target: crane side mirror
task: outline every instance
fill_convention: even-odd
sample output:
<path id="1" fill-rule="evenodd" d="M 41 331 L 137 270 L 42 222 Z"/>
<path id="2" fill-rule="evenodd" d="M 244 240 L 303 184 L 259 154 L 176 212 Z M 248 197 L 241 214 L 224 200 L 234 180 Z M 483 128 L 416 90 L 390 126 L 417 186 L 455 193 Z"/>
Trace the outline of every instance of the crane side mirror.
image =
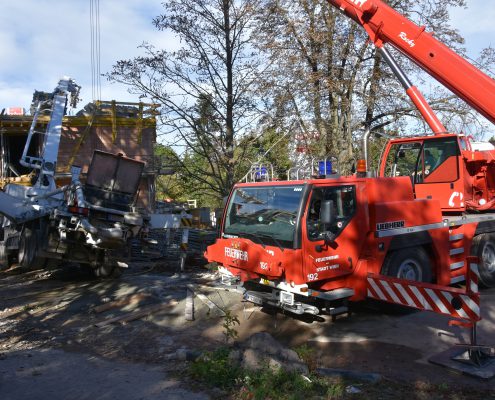
<path id="1" fill-rule="evenodd" d="M 332 200 L 324 200 L 321 205 L 320 218 L 321 223 L 325 226 L 330 225 L 331 225 L 335 222 L 334 203 Z"/>
<path id="2" fill-rule="evenodd" d="M 329 230 L 329 227 L 335 223 L 336 216 L 335 211 L 334 202 L 331 200 L 325 200 L 321 203 L 320 214 L 320 221 L 323 231 L 321 232 L 325 245 L 334 245 L 335 241 L 335 234 Z M 322 251 L 324 248 L 320 245 L 316 246 L 316 251 Z"/>

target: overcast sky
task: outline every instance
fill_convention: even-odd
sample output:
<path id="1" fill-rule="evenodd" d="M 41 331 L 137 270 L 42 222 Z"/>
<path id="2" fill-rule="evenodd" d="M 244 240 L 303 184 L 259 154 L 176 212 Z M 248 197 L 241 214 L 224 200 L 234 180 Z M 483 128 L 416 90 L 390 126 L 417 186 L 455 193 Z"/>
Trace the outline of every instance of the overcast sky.
<path id="1" fill-rule="evenodd" d="M 80 107 L 92 100 L 91 89 L 91 71 L 90 0 L 0 0 L 0 109 L 11 106 L 29 107 L 34 89 L 45 91 L 52 91 L 61 76 L 68 75 L 74 78 L 82 87 Z M 148 41 L 160 47 L 177 47 L 174 38 L 163 32 L 158 32 L 151 24 L 152 18 L 160 13 L 162 9 L 161 0 L 100 0 L 101 58 L 101 72 L 108 72 L 115 61 L 130 58 L 141 53 L 137 46 L 143 41 Z M 494 0 L 467 0 L 469 8 L 453 11 L 452 25 L 460 30 L 466 41 L 466 46 L 471 57 L 475 58 L 481 49 L 495 43 L 495 7 L 489 4 Z M 111 84 L 102 79 L 102 100 L 138 101 L 137 97 L 128 94 L 125 87 L 117 84 Z"/>

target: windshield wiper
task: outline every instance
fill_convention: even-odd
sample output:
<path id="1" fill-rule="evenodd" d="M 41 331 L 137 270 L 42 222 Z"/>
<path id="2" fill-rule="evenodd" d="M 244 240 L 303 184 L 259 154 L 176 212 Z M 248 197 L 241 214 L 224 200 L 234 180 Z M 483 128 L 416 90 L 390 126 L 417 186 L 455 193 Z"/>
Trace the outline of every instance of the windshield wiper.
<path id="1" fill-rule="evenodd" d="M 259 240 L 259 244 L 263 245 L 262 246 L 262 247 L 266 247 L 266 243 L 256 234 L 252 233 L 238 233 L 239 237 L 252 238 L 250 239 L 254 238 Z M 257 242 L 255 241 L 254 241 L 255 243 Z"/>
<path id="2" fill-rule="evenodd" d="M 280 241 L 274 237 L 257 231 L 255 233 L 260 239 L 261 241 L 261 237 L 264 237 L 265 239 L 269 239 L 273 240 L 276 246 L 277 246 L 283 253 L 284 249 L 282 246 Z"/>

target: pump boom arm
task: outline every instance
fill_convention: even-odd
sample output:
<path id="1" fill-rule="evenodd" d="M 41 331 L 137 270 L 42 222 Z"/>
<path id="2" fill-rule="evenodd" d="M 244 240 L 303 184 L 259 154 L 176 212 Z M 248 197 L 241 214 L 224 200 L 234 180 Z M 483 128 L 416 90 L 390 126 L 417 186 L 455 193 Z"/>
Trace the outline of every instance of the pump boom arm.
<path id="1" fill-rule="evenodd" d="M 49 186 L 49 190 L 54 190 L 56 186 L 54 179 L 55 174 L 62 129 L 62 121 L 65 114 L 67 104 L 70 98 L 70 106 L 75 107 L 79 99 L 80 86 L 76 84 L 74 80 L 68 77 L 63 77 L 59 82 L 53 93 L 49 101 L 38 100 L 35 114 L 27 137 L 25 146 L 20 161 L 22 166 L 39 170 L 39 175 L 35 186 Z M 44 136 L 43 145 L 40 156 L 29 156 L 28 153 L 31 147 L 31 143 L 33 139 L 41 108 L 44 103 L 50 104 L 50 120 Z M 44 185 L 45 180 L 48 179 L 48 184 Z"/>
<path id="2" fill-rule="evenodd" d="M 327 0 L 330 4 L 338 8 L 349 17 L 361 25 L 366 30 L 376 47 L 383 48 L 384 44 L 389 43 L 409 58 L 425 71 L 466 102 L 493 123 L 495 123 L 495 81 L 438 40 L 430 33 L 426 32 L 425 27 L 420 27 L 390 7 L 380 0 Z"/>

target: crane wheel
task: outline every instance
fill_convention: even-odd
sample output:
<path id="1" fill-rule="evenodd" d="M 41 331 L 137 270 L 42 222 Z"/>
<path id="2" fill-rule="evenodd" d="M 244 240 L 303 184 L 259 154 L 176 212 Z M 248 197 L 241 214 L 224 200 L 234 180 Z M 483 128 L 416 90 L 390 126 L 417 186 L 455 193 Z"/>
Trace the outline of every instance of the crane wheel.
<path id="1" fill-rule="evenodd" d="M 12 255 L 9 254 L 6 248 L 5 243 L 6 242 L 2 241 L 0 243 L 0 270 L 7 269 L 12 265 Z"/>
<path id="2" fill-rule="evenodd" d="M 388 253 L 384 261 L 381 272 L 384 275 L 395 277 L 401 279 L 420 282 L 432 282 L 432 269 L 430 260 L 427 253 L 423 247 L 410 247 L 394 250 Z"/>
<path id="3" fill-rule="evenodd" d="M 479 269 L 480 277 L 480 283 L 486 287 L 495 287 L 495 234 L 482 234 L 475 237 L 472 244 L 471 254 L 479 257 L 480 261 Z"/>
<path id="4" fill-rule="evenodd" d="M 415 247 L 401 248 L 395 250 L 389 251 L 383 263 L 380 274 L 401 279 L 420 282 L 431 282 L 432 278 L 432 269 L 430 260 L 425 249 L 419 245 Z M 390 313 L 396 315 L 405 315 L 415 311 L 415 310 L 396 304 L 392 304 L 379 301 L 369 300 L 375 309 L 377 307 L 381 312 Z"/>
<path id="5" fill-rule="evenodd" d="M 18 259 L 20 265 L 25 268 L 32 269 L 40 269 L 45 265 L 46 259 L 38 255 L 39 243 L 39 231 L 31 227 L 25 226 L 22 231 L 19 242 Z"/>

